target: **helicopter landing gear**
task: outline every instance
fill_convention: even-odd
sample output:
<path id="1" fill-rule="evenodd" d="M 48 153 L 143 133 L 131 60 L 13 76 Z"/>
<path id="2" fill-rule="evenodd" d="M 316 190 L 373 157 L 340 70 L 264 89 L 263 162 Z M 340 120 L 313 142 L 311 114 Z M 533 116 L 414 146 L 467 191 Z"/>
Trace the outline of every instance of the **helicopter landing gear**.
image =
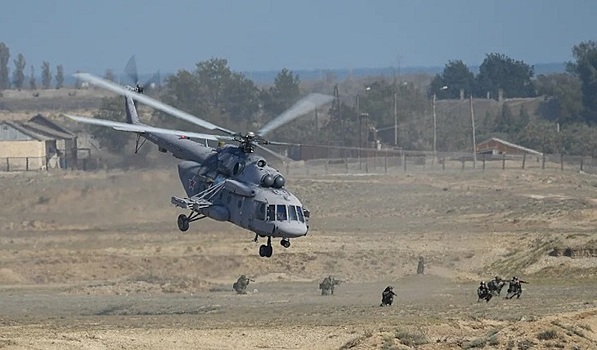
<path id="1" fill-rule="evenodd" d="M 180 231 L 184 232 L 188 230 L 190 225 L 190 222 L 188 218 L 185 214 L 180 214 L 177 219 L 177 221 L 178 227 Z"/>
<path id="2" fill-rule="evenodd" d="M 290 245 L 290 240 L 287 238 L 283 238 L 280 242 L 281 245 L 285 248 L 289 248 L 291 244 Z"/>
<path id="3" fill-rule="evenodd" d="M 191 213 L 188 217 L 184 214 L 180 214 L 177 219 L 177 224 L 180 231 L 184 232 L 188 230 L 191 222 L 199 220 L 205 218 L 206 216 L 196 212 L 191 212 Z"/>
<path id="4" fill-rule="evenodd" d="M 271 257 L 273 253 L 273 248 L 271 244 L 271 236 L 268 236 L 268 240 L 267 245 L 261 245 L 259 249 L 259 253 L 260 257 Z"/>

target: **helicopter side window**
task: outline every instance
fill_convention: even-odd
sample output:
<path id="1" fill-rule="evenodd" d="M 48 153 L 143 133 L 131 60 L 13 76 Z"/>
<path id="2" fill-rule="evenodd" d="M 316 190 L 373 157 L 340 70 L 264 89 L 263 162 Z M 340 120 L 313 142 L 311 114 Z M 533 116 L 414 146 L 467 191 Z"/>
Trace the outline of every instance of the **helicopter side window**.
<path id="1" fill-rule="evenodd" d="M 288 208 L 289 217 L 291 221 L 298 221 L 298 219 L 296 211 L 296 207 L 293 205 L 289 205 Z"/>
<path id="2" fill-rule="evenodd" d="M 257 203 L 255 214 L 255 218 L 259 220 L 265 220 L 265 203 L 259 202 Z"/>
<path id="3" fill-rule="evenodd" d="M 303 209 L 299 206 L 297 206 L 296 209 L 298 216 L 300 222 L 305 222 L 304 219 L 303 213 Z"/>
<path id="4" fill-rule="evenodd" d="M 275 219 L 275 205 L 268 205 L 267 212 L 267 221 L 274 221 Z"/>
<path id="5" fill-rule="evenodd" d="M 286 221 L 287 219 L 287 213 L 286 206 L 284 205 L 277 205 L 276 217 L 277 221 Z"/>

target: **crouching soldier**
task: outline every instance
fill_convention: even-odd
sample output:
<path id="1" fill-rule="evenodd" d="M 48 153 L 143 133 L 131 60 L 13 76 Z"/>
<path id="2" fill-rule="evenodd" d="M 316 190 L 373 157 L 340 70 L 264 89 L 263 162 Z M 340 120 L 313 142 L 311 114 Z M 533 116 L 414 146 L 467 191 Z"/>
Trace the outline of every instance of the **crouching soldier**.
<path id="1" fill-rule="evenodd" d="M 335 278 L 331 276 L 327 276 L 319 285 L 320 290 L 321 288 L 321 295 L 333 295 L 334 293 L 335 286 L 340 285 L 343 281 L 335 279 Z"/>
<path id="2" fill-rule="evenodd" d="M 477 290 L 478 298 L 478 302 L 482 301 L 480 300 L 485 300 L 486 302 L 490 301 L 493 295 L 490 293 L 489 289 L 485 283 L 484 281 L 481 281 L 479 286 Z"/>
<path id="3" fill-rule="evenodd" d="M 382 298 L 380 306 L 391 306 L 393 302 L 393 298 L 397 295 L 393 292 L 393 288 L 392 286 L 388 286 L 382 293 Z"/>
<path id="4" fill-rule="evenodd" d="M 246 289 L 250 282 L 254 282 L 254 280 L 249 278 L 245 275 L 241 275 L 238 279 L 233 285 L 233 289 L 239 294 L 246 294 Z"/>

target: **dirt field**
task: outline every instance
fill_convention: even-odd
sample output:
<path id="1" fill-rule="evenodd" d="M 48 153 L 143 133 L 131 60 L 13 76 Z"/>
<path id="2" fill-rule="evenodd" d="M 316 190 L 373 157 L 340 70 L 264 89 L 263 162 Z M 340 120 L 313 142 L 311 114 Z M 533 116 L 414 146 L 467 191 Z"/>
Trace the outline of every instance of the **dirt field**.
<path id="1" fill-rule="evenodd" d="M 597 349 L 597 176 L 557 171 L 530 171 L 444 172 L 377 176 L 289 176 L 288 186 L 312 212 L 311 229 L 307 237 L 293 240 L 289 250 L 275 242 L 273 258 L 259 258 L 252 234 L 227 223 L 204 220 L 193 223 L 188 233 L 179 233 L 174 222 L 180 211 L 170 205 L 170 196 L 183 194 L 174 166 L 168 170 L 139 170 L 127 172 L 0 173 L 0 349 L 464 349 L 480 348 L 511 349 Z M 478 304 L 475 290 L 480 280 L 488 280 L 497 274 L 507 279 L 514 275 L 529 281 L 520 300 L 495 299 Z M 321 296 L 317 284 L 329 274 L 346 281 L 330 297 Z M 255 278 L 247 295 L 236 295 L 231 286 L 241 273 Z M 398 295 L 393 307 L 379 308 L 381 291 L 390 284 Z M 425 276 L 415 274 L 418 256 L 428 261 Z"/>

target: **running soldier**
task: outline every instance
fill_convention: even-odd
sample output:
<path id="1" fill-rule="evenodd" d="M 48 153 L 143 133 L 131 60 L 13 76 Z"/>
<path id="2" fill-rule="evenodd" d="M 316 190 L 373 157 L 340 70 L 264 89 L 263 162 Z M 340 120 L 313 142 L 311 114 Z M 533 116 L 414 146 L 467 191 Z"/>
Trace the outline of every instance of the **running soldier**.
<path id="1" fill-rule="evenodd" d="M 421 256 L 419 256 L 417 270 L 417 274 L 422 275 L 424 274 L 425 264 L 424 258 Z"/>
<path id="2" fill-rule="evenodd" d="M 522 293 L 522 283 L 529 283 L 527 282 L 522 280 L 515 276 L 514 276 L 510 282 L 509 283 L 509 287 L 507 291 L 506 299 L 511 299 L 515 296 L 519 299 Z"/>
<path id="3" fill-rule="evenodd" d="M 335 286 L 340 285 L 343 281 L 335 279 L 335 278 L 331 276 L 327 276 L 319 285 L 320 290 L 321 288 L 321 295 L 333 295 L 334 293 Z"/>
<path id="4" fill-rule="evenodd" d="M 488 283 L 487 286 L 490 292 L 494 295 L 500 295 L 502 289 L 506 283 L 506 281 L 502 279 L 498 276 L 494 276 L 496 277 Z"/>
<path id="5" fill-rule="evenodd" d="M 393 302 L 393 298 L 397 295 L 393 292 L 393 287 L 388 285 L 382 293 L 382 298 L 381 302 L 380 307 L 387 306 L 391 306 Z"/>

